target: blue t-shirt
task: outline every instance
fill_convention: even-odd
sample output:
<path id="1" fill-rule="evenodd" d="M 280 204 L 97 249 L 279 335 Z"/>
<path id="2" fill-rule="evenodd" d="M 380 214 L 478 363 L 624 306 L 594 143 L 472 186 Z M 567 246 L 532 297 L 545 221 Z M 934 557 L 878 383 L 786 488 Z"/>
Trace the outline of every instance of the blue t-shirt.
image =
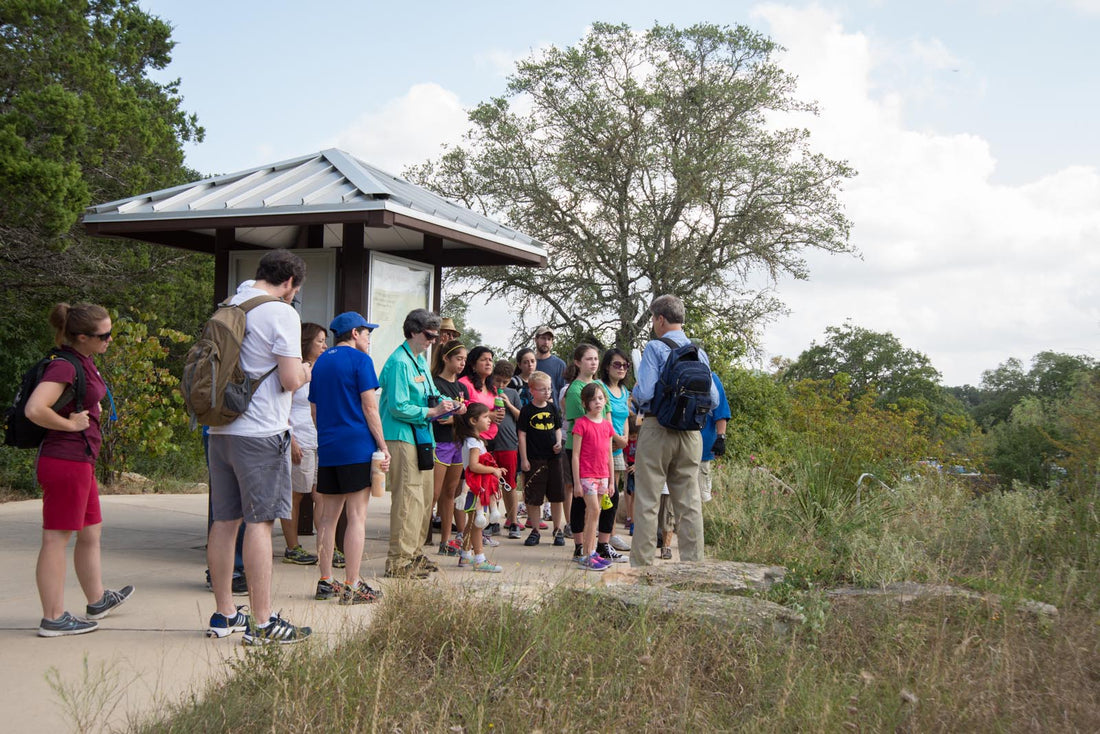
<path id="1" fill-rule="evenodd" d="M 711 449 L 717 436 L 716 421 L 731 418 L 731 412 L 722 383 L 717 374 L 712 372 L 712 381 L 718 392 L 718 399 L 715 409 L 709 413 L 700 433 L 702 438 L 703 447 L 701 461 L 710 461 L 715 458 Z"/>
<path id="2" fill-rule="evenodd" d="M 316 406 L 316 419 L 318 439 L 318 466 L 338 466 L 369 462 L 377 447 L 363 414 L 361 392 L 378 389 L 379 384 L 371 357 L 350 346 L 336 346 L 325 351 L 317 360 L 313 368 L 308 400 Z"/>
<path id="3" fill-rule="evenodd" d="M 626 435 L 626 426 L 629 415 L 629 410 L 630 392 L 625 386 L 620 383 L 620 397 L 616 397 L 609 387 L 606 389 L 611 410 L 611 417 L 612 425 L 617 435 L 622 436 Z M 613 455 L 618 456 L 622 455 L 623 449 L 620 448 L 613 451 Z"/>

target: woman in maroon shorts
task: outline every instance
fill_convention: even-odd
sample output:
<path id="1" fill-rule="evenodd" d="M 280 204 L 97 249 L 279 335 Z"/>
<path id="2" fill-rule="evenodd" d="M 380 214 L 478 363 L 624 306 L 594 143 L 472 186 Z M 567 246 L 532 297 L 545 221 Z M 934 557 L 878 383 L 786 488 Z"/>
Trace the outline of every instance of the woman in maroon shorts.
<path id="1" fill-rule="evenodd" d="M 49 318 L 58 346 L 75 355 L 83 369 L 86 384 L 84 404 L 76 407 L 75 400 L 55 411 L 52 407 L 70 385 L 76 385 L 76 367 L 66 359 L 56 358 L 46 367 L 42 379 L 29 398 L 24 412 L 32 422 L 49 429 L 37 455 L 37 479 L 43 490 L 43 534 L 35 577 L 43 610 L 38 636 L 49 637 L 82 634 L 98 629 L 98 621 L 133 594 L 132 585 L 116 591 L 102 587 L 100 557 L 101 518 L 97 484 L 94 477 L 95 463 L 101 444 L 100 403 L 108 390 L 91 357 L 105 352 L 110 342 L 112 323 L 107 311 L 99 305 L 61 303 L 52 308 Z M 64 609 L 67 544 L 74 530 L 77 536 L 73 558 L 76 574 L 88 602 L 85 617 L 74 616 Z"/>

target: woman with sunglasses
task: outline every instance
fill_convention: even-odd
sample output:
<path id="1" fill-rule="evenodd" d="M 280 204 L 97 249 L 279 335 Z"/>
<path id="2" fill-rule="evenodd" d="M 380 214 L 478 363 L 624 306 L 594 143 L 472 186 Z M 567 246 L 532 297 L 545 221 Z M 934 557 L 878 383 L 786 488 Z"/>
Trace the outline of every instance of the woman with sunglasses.
<path id="1" fill-rule="evenodd" d="M 128 585 L 117 591 L 103 588 L 101 575 L 100 544 L 102 521 L 94 466 L 103 440 L 100 430 L 101 402 L 108 389 L 93 360 L 94 355 L 105 353 L 110 343 L 112 324 L 108 312 L 99 305 L 58 303 L 51 311 L 48 319 L 55 332 L 55 342 L 68 356 L 51 360 L 24 408 L 27 418 L 48 430 L 39 450 L 36 474 L 43 491 L 43 525 L 42 542 L 36 568 L 36 580 L 43 611 L 38 636 L 49 637 L 83 634 L 98 629 L 97 621 L 128 599 L 135 587 Z M 77 532 L 74 553 L 75 572 L 88 603 L 83 618 L 70 614 L 64 607 L 67 545 L 73 532 Z M 86 379 L 83 403 L 77 406 L 75 393 L 64 405 L 57 405 L 68 387 L 77 385 L 76 366 L 68 360 L 76 358 Z"/>
<path id="2" fill-rule="evenodd" d="M 441 397 L 435 387 L 424 355 L 440 335 L 441 317 L 422 308 L 408 312 L 402 326 L 405 339 L 386 360 L 379 378 L 382 390 L 380 408 L 384 438 L 392 457 L 386 483 L 391 492 L 390 540 L 386 563 L 385 577 L 423 579 L 439 568 L 422 553 L 421 546 L 430 526 L 430 513 L 434 484 L 434 435 L 430 425 L 433 420 L 454 410 L 456 406 L 452 400 Z"/>
<path id="3" fill-rule="evenodd" d="M 613 507 L 600 512 L 597 551 L 606 559 L 617 562 L 626 562 L 626 557 L 619 554 L 616 550 L 629 550 L 629 546 L 619 537 L 612 538 L 618 506 L 623 496 L 627 466 L 624 451 L 628 435 L 628 422 L 631 411 L 630 394 L 626 381 L 631 365 L 629 357 L 619 348 L 611 348 L 603 354 L 598 372 L 598 379 L 606 386 L 611 410 L 611 423 L 615 433 L 612 455 L 615 473 L 613 486 L 617 489 L 612 496 Z"/>

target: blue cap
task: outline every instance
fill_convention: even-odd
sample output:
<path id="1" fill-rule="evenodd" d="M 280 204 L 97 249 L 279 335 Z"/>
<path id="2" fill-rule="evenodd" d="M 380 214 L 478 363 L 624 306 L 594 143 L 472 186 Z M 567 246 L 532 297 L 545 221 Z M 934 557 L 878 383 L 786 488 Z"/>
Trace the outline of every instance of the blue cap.
<path id="1" fill-rule="evenodd" d="M 349 311 L 340 314 L 331 321 L 329 328 L 332 333 L 336 335 L 341 335 L 350 332 L 354 329 L 358 328 L 377 329 L 378 325 L 367 322 L 363 316 L 357 312 Z"/>

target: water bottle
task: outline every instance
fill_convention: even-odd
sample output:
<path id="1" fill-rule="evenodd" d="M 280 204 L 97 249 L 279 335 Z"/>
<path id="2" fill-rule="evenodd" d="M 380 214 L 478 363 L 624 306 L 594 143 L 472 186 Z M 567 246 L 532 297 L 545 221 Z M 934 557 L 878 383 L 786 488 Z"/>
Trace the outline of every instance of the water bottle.
<path id="1" fill-rule="evenodd" d="M 503 412 L 505 407 L 505 403 L 503 393 L 503 389 L 498 389 L 494 402 L 495 410 Z"/>
<path id="2" fill-rule="evenodd" d="M 385 454 L 380 451 L 376 451 L 372 454 L 371 463 L 371 490 L 372 496 L 377 497 L 383 496 L 385 492 L 386 474 L 382 469 L 382 463 L 385 459 Z"/>

